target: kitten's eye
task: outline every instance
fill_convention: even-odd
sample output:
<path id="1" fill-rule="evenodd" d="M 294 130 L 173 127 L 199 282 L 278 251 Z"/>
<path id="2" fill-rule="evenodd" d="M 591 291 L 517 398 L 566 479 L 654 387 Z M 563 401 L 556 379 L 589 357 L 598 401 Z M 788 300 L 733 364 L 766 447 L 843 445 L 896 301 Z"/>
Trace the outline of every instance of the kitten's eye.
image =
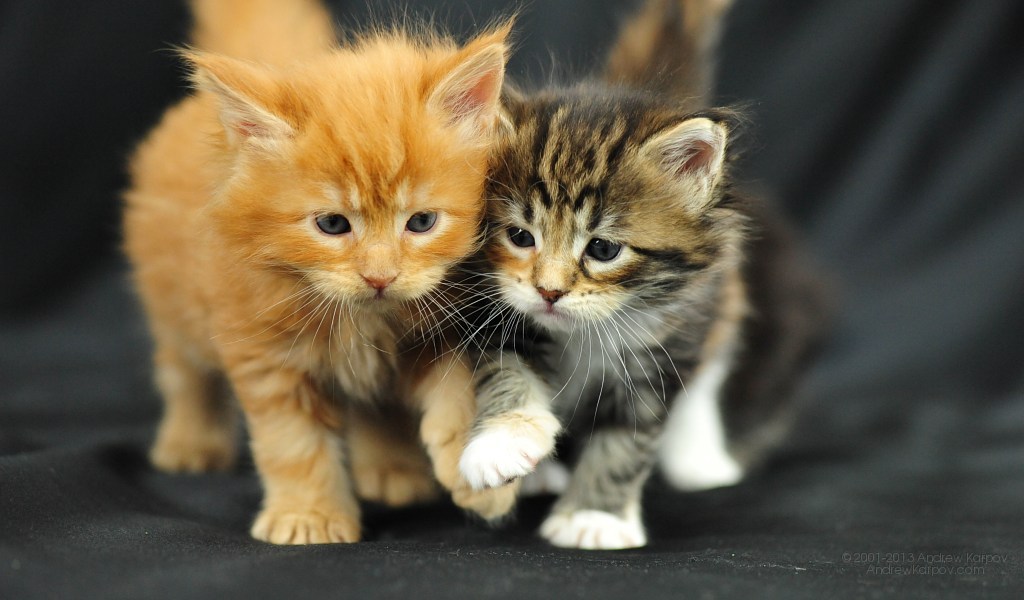
<path id="1" fill-rule="evenodd" d="M 510 227 L 508 230 L 508 234 L 511 241 L 518 247 L 531 247 L 535 245 L 535 240 L 531 233 L 523 229 L 515 227 Z"/>
<path id="2" fill-rule="evenodd" d="M 586 253 L 597 260 L 604 262 L 610 261 L 617 257 L 621 250 L 622 246 L 602 239 L 594 238 L 587 244 Z"/>
<path id="3" fill-rule="evenodd" d="M 330 235 L 341 235 L 351 231 L 351 225 L 347 218 L 339 214 L 328 214 L 317 217 L 316 222 L 319 229 L 324 233 Z"/>
<path id="4" fill-rule="evenodd" d="M 436 222 L 437 218 L 437 212 L 421 212 L 413 215 L 407 223 L 406 228 L 410 231 L 418 233 L 422 233 L 430 230 Z"/>

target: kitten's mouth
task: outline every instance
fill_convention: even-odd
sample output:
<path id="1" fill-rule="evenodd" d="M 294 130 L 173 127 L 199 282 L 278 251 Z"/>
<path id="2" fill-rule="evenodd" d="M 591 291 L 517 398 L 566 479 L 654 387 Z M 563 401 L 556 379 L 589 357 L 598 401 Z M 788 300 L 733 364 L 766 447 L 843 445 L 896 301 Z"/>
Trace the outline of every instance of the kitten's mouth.
<path id="1" fill-rule="evenodd" d="M 570 320 L 569 316 L 563 308 L 559 308 L 556 304 L 544 303 L 535 310 L 534 314 L 537 319 L 543 323 L 550 324 L 567 324 Z"/>

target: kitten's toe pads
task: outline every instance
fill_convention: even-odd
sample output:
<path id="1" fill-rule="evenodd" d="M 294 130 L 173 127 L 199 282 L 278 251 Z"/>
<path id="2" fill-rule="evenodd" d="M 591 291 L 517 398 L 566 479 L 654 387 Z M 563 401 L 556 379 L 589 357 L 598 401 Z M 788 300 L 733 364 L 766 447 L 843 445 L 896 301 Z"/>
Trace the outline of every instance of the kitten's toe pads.
<path id="1" fill-rule="evenodd" d="M 520 414 L 504 417 L 499 422 L 487 427 L 474 436 L 463 452 L 459 465 L 460 470 L 467 483 L 476 490 L 501 486 L 533 471 L 537 464 L 552 452 L 560 425 L 554 416 L 546 412 Z"/>
<path id="2" fill-rule="evenodd" d="M 358 541 L 360 537 L 360 528 L 358 520 L 341 511 L 311 510 L 286 510 L 266 508 L 258 516 L 251 530 L 251 534 L 254 538 L 275 544 L 309 544 L 332 543 L 349 543 Z"/>
<path id="3" fill-rule="evenodd" d="M 546 519 L 541 528 L 541 535 L 554 545 L 559 547 L 600 550 L 611 550 L 641 547 L 647 544 L 646 534 L 638 516 L 624 518 L 607 512 L 595 510 L 580 510 L 570 513 L 554 513 Z"/>

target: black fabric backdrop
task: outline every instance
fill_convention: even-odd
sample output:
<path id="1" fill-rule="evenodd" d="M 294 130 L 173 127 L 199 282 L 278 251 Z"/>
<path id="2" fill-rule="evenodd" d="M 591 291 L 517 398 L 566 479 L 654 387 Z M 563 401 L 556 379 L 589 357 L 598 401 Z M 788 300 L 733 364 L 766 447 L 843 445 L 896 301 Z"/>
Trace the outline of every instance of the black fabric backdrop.
<path id="1" fill-rule="evenodd" d="M 804 387 L 810 401 L 792 439 L 762 471 L 735 488 L 683 495 L 652 481 L 645 508 L 652 541 L 646 549 L 599 554 L 547 547 L 533 534 L 551 498 L 527 500 L 511 527 L 496 532 L 471 522 L 447 503 L 395 511 L 367 507 L 367 542 L 348 546 L 274 547 L 251 540 L 247 532 L 260 492 L 250 464 L 229 475 L 174 477 L 152 472 L 143 457 L 160 409 L 148 371 L 148 339 L 116 248 L 123 158 L 180 90 L 180 69 L 165 48 L 182 40 L 189 16 L 179 2 L 12 0 L 0 3 L 0 193 L 3 205 L 0 266 L 0 598 L 273 597 L 702 597 L 1020 597 L 1024 590 L 1024 169 L 1024 4 L 1016 0 L 881 0 L 850 2 L 739 0 L 725 35 L 718 93 L 723 102 L 745 101 L 753 117 L 743 178 L 780 201 L 805 232 L 817 256 L 840 280 L 842 311 L 834 341 Z M 633 2 L 568 0 L 529 3 L 520 22 L 520 49 L 510 67 L 514 78 L 546 78 L 554 61 L 563 77 L 593 66 Z M 509 6 L 508 2 L 467 1 L 439 5 L 440 20 L 465 33 Z M 343 23 L 362 23 L 371 11 L 355 1 L 334 4 Z"/>

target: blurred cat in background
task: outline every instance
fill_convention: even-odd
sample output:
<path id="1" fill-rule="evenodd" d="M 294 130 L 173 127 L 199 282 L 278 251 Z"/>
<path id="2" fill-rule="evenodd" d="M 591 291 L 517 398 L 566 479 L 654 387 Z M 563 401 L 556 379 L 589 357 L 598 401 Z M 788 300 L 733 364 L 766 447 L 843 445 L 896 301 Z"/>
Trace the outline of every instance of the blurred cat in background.
<path id="1" fill-rule="evenodd" d="M 194 0 L 196 50 L 185 51 L 196 93 L 170 109 L 133 156 L 124 219 L 126 247 L 155 342 L 156 378 L 166 409 L 150 459 L 161 470 L 195 472 L 229 467 L 236 460 L 236 421 L 227 382 L 242 406 L 266 497 L 251 532 L 255 538 L 281 544 L 352 542 L 360 538 L 359 509 L 347 469 L 343 438 L 351 413 L 383 404 L 421 411 L 421 437 L 440 483 L 453 490 L 456 502 L 489 518 L 501 515 L 513 505 L 515 486 L 479 493 L 464 484 L 456 467 L 475 411 L 470 372 L 444 349 L 452 345 L 442 328 L 408 325 L 435 322 L 450 270 L 479 247 L 486 170 L 497 122 L 509 26 L 494 28 L 461 47 L 438 34 L 377 30 L 338 47 L 329 14 L 314 0 Z M 364 496 L 400 503 L 432 494 L 421 447 L 406 444 L 391 452 L 411 452 L 388 465 L 409 475 L 389 477 L 372 462 L 352 464 Z"/>

